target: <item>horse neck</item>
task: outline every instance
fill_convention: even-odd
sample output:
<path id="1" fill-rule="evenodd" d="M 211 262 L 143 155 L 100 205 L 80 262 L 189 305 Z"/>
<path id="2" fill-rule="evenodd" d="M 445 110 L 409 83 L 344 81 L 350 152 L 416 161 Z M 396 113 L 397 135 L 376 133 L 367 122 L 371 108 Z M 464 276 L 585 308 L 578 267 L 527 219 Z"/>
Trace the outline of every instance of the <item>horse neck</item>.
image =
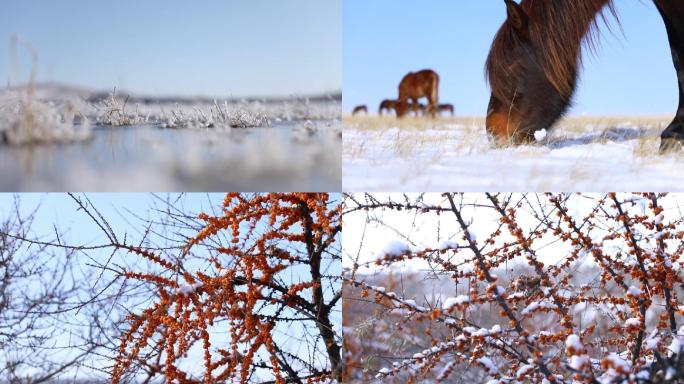
<path id="1" fill-rule="evenodd" d="M 571 93 L 575 86 L 578 65 L 581 60 L 583 41 L 593 51 L 595 44 L 595 36 L 598 20 L 604 18 L 602 11 L 608 6 L 614 14 L 612 7 L 612 0 L 528 0 L 522 3 L 530 18 L 539 21 L 530 25 L 530 34 L 532 39 L 538 42 L 542 49 L 542 53 L 548 61 L 546 71 L 552 82 L 564 93 Z"/>

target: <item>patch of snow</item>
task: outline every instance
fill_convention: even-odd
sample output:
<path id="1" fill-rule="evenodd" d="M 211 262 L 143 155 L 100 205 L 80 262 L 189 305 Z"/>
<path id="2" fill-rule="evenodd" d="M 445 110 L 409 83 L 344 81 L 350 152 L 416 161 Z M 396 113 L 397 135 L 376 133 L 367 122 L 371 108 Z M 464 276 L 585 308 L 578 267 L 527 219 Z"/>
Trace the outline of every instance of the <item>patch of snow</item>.
<path id="1" fill-rule="evenodd" d="M 672 367 L 668 367 L 667 372 L 666 370 L 666 375 L 665 379 L 667 380 L 671 380 L 675 378 L 677 374 L 677 371 Z"/>
<path id="2" fill-rule="evenodd" d="M 200 283 L 199 283 L 192 285 L 182 284 L 179 286 L 178 291 L 180 294 L 187 295 L 191 294 L 195 292 L 197 288 L 201 287 L 203 285 Z"/>
<path id="3" fill-rule="evenodd" d="M 409 245 L 403 242 L 396 240 L 391 240 L 382 247 L 376 254 L 376 259 L 381 259 L 387 256 L 394 257 L 399 256 L 406 253 L 410 251 Z"/>
<path id="4" fill-rule="evenodd" d="M 450 297 L 445 300 L 442 307 L 445 311 L 457 305 L 462 305 L 470 302 L 470 297 L 465 295 L 460 295 L 456 297 Z"/>
<path id="5" fill-rule="evenodd" d="M 657 350 L 661 339 L 658 335 L 658 331 L 656 330 L 655 329 L 645 341 L 645 349 L 653 351 Z"/>
<path id="6" fill-rule="evenodd" d="M 526 294 L 523 292 L 516 292 L 508 296 L 508 299 L 521 299 L 526 297 Z"/>
<path id="7" fill-rule="evenodd" d="M 409 307 L 419 312 L 427 312 L 428 310 L 427 308 L 417 305 L 416 301 L 411 299 L 406 299 L 404 300 L 399 300 L 400 302 Z"/>
<path id="8" fill-rule="evenodd" d="M 630 286 L 627 291 L 627 295 L 636 296 L 634 297 L 641 295 L 642 292 L 641 289 L 637 288 L 633 286 Z"/>
<path id="9" fill-rule="evenodd" d="M 640 327 L 641 325 L 641 320 L 638 318 L 630 318 L 625 321 L 625 326 L 630 327 Z"/>
<path id="10" fill-rule="evenodd" d="M 540 302 L 533 302 L 526 307 L 521 313 L 523 314 L 521 315 L 527 315 L 541 308 L 542 309 L 547 309 L 552 310 L 556 308 L 554 304 L 544 301 Z"/>
<path id="11" fill-rule="evenodd" d="M 661 212 L 661 214 L 659 214 L 653 219 L 653 223 L 657 225 L 661 224 L 664 218 L 664 216 Z"/>
<path id="12" fill-rule="evenodd" d="M 667 348 L 670 354 L 672 355 L 680 353 L 684 347 L 684 326 L 682 326 L 677 333 L 673 338 L 670 345 Z"/>
<path id="13" fill-rule="evenodd" d="M 492 360 L 485 356 L 481 357 L 476 360 L 485 367 L 489 372 L 493 374 L 497 374 L 499 372 L 498 368 L 492 361 Z"/>
<path id="14" fill-rule="evenodd" d="M 439 243 L 438 247 L 439 250 L 458 249 L 459 245 L 457 242 L 448 240 L 446 240 Z"/>
<path id="15" fill-rule="evenodd" d="M 450 361 L 452 362 L 447 363 L 440 372 L 437 378 L 439 382 L 441 380 L 442 381 L 446 379 L 448 374 L 452 371 L 453 368 L 456 363 L 454 361 Z"/>
<path id="16" fill-rule="evenodd" d="M 573 306 L 572 313 L 576 315 L 580 313 L 585 311 L 587 308 L 588 307 L 586 302 L 580 302 Z"/>
<path id="17" fill-rule="evenodd" d="M 585 348 L 584 347 L 578 335 L 572 334 L 566 338 L 565 345 L 567 349 L 572 349 L 577 352 L 577 351 L 581 351 Z"/>
<path id="18" fill-rule="evenodd" d="M 539 142 L 543 141 L 546 137 L 547 139 L 548 132 L 545 128 L 544 129 L 538 130 L 534 132 L 534 136 L 536 141 Z"/>
<path id="19" fill-rule="evenodd" d="M 517 370 L 516 374 L 516 378 L 519 379 L 523 378 L 526 375 L 534 371 L 534 366 L 532 365 L 523 365 Z"/>
<path id="20" fill-rule="evenodd" d="M 636 374 L 636 378 L 648 382 L 651 376 L 649 371 L 648 370 L 645 370 L 641 371 Z"/>
<path id="21" fill-rule="evenodd" d="M 376 376 L 377 379 L 380 379 L 389 374 L 392 372 L 389 368 L 384 367 L 379 370 L 377 375 Z"/>
<path id="22" fill-rule="evenodd" d="M 577 371 L 581 370 L 583 369 L 581 368 L 591 363 L 590 362 L 589 357 L 586 355 L 573 355 L 570 359 L 569 367 L 572 369 Z"/>
<path id="23" fill-rule="evenodd" d="M 466 231 L 466 236 L 470 241 L 475 242 L 477 241 L 477 237 L 474 233 L 469 230 Z"/>
<path id="24" fill-rule="evenodd" d="M 631 368 L 631 364 L 627 361 L 623 359 L 618 355 L 615 353 L 610 353 L 605 359 L 610 362 L 612 363 L 613 367 L 624 372 L 629 372 Z"/>

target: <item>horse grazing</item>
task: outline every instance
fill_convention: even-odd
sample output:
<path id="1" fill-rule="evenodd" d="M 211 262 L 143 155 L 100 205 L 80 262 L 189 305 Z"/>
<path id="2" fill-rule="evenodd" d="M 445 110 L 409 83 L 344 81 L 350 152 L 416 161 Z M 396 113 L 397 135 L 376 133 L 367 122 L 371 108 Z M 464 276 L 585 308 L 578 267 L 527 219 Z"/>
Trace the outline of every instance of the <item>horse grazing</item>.
<path id="1" fill-rule="evenodd" d="M 454 108 L 453 104 L 439 104 L 437 108 L 437 109 L 440 114 L 444 112 L 449 112 L 452 117 L 454 116 Z"/>
<path id="2" fill-rule="evenodd" d="M 595 47 L 599 19 L 606 19 L 606 12 L 617 18 L 612 0 L 522 0 L 519 4 L 512 0 L 504 0 L 507 11 L 507 18 L 495 36 L 486 64 L 486 73 L 492 90 L 486 120 L 488 134 L 499 144 L 519 144 L 532 141 L 535 131 L 553 126 L 569 108 L 576 87 L 584 46 Z M 678 74 L 680 103 L 675 118 L 661 135 L 661 151 L 678 147 L 678 143 L 684 142 L 684 61 L 684 0 L 653 0 L 664 21 L 668 35 L 675 68 Z"/>
<path id="3" fill-rule="evenodd" d="M 423 70 L 421 71 L 407 74 L 401 81 L 399 85 L 399 99 L 396 111 L 399 118 L 405 116 L 412 105 L 419 105 L 419 99 L 424 97 L 428 99 L 428 103 L 427 112 L 434 117 L 436 113 L 438 102 L 439 76 L 434 70 Z"/>
<path id="4" fill-rule="evenodd" d="M 395 111 L 396 114 L 398 101 L 397 100 L 393 100 L 385 99 L 380 104 L 378 112 L 379 115 L 382 116 L 384 112 Z"/>
<path id="5" fill-rule="evenodd" d="M 368 109 L 366 105 L 360 105 L 358 106 L 357 106 L 353 109 L 352 116 L 354 116 L 361 113 L 368 114 Z"/>

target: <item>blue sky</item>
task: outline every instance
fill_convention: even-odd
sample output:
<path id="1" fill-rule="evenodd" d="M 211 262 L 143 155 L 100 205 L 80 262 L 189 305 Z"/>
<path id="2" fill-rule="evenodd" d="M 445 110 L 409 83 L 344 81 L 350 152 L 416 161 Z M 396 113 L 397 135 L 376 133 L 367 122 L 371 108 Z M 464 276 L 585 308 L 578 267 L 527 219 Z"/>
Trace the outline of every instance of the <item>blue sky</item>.
<path id="1" fill-rule="evenodd" d="M 441 75 L 440 101 L 453 103 L 459 115 L 480 116 L 485 114 L 489 92 L 484 76 L 484 63 L 494 35 L 505 18 L 506 12 L 503 1 L 421 1 L 419 6 L 409 0 L 345 0 L 343 7 L 343 109 L 349 112 L 356 104 L 367 104 L 375 113 L 380 99 L 396 97 L 398 83 L 403 75 L 410 71 L 428 68 L 436 69 Z M 616 27 L 613 34 L 605 28 L 597 55 L 586 57 L 580 85 L 571 114 L 578 115 L 672 115 L 677 107 L 677 87 L 664 25 L 652 1 L 616 1 L 624 34 Z"/>
<path id="2" fill-rule="evenodd" d="M 46 240 L 54 238 L 54 228 L 65 232 L 63 241 L 71 245 L 99 245 L 107 241 L 103 233 L 84 212 L 78 210 L 78 205 L 67 194 L 57 193 L 24 193 L 20 194 L 0 193 L 0 221 L 13 212 L 14 200 L 17 195 L 20 200 L 20 210 L 26 215 L 38 209 L 32 228 L 32 233 Z M 124 234 L 134 242 L 138 243 L 146 226 L 144 222 L 134 217 L 133 213 L 143 219 L 160 217 L 153 209 L 155 201 L 159 206 L 160 201 L 151 194 L 141 193 L 93 193 L 89 194 L 76 194 L 77 197 L 87 197 L 107 220 L 118 236 L 122 239 Z M 177 203 L 177 207 L 185 207 L 188 213 L 210 212 L 220 206 L 223 200 L 224 194 L 192 194 L 187 194 Z M 158 198 L 176 201 L 178 194 L 158 194 Z"/>
<path id="3" fill-rule="evenodd" d="M 17 34 L 31 42 L 39 51 L 38 80 L 53 81 L 98 88 L 119 88 L 146 94 L 236 96 L 264 96 L 320 93 L 341 90 L 341 0 L 227 0 L 184 1 L 180 0 L 128 0 L 106 1 L 76 0 L 2 0 L 0 6 L 0 84 L 26 82 L 30 68 L 30 60 L 26 50 L 21 50 L 17 60 L 13 60 L 10 50 L 11 35 Z"/>

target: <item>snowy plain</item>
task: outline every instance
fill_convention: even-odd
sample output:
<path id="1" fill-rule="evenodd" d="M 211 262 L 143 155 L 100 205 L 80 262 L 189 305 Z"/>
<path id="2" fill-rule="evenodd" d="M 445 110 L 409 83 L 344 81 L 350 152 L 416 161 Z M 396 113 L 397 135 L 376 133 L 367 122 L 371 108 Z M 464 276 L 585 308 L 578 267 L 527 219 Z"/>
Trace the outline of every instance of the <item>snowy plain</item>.
<path id="1" fill-rule="evenodd" d="M 493 148 L 486 135 L 483 118 L 440 118 L 435 120 L 414 118 L 398 120 L 392 117 L 344 117 L 343 122 L 343 190 L 348 191 L 439 191 L 448 190 L 471 191 L 528 191 L 532 190 L 575 191 L 643 190 L 658 191 L 677 190 L 684 183 L 684 152 L 665 155 L 659 155 L 660 134 L 670 121 L 670 117 L 568 117 L 547 132 L 536 132 L 537 142 L 530 145 L 505 148 Z"/>

